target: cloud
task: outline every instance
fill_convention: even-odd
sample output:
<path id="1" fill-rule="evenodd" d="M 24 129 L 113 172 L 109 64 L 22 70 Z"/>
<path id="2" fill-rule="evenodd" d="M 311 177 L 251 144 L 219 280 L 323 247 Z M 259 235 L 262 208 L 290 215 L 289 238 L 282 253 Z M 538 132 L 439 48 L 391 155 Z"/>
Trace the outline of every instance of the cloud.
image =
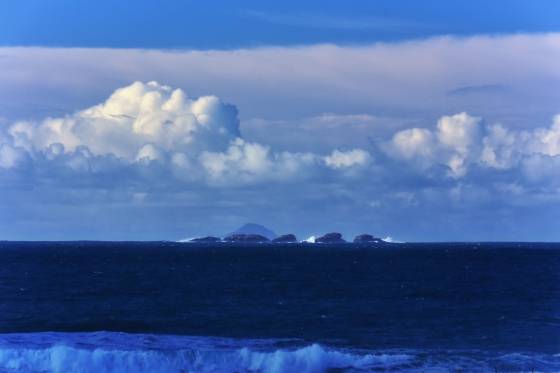
<path id="1" fill-rule="evenodd" d="M 448 96 L 457 96 L 473 94 L 498 94 L 507 92 L 511 90 L 511 87 L 506 86 L 501 84 L 494 84 L 490 85 L 484 85 L 476 86 L 462 87 L 455 89 L 447 91 L 446 94 Z"/>
<path id="2" fill-rule="evenodd" d="M 354 46 L 322 45 L 260 48 L 225 51 L 180 51 L 42 48 L 2 48 L 0 64 L 0 200 L 0 236 L 10 239 L 171 239 L 230 231 L 252 220 L 304 238 L 338 230 L 348 237 L 363 233 L 397 237 L 403 241 L 430 240 L 560 239 L 557 234 L 560 182 L 559 126 L 558 113 L 560 34 L 454 37 L 450 36 L 404 42 Z M 65 114 L 33 112 L 44 107 L 60 108 Z M 490 93 L 495 85 L 512 88 L 498 94 Z"/>
<path id="3" fill-rule="evenodd" d="M 162 162 L 164 156 L 160 150 L 156 146 L 154 143 L 146 143 L 138 149 L 134 158 L 135 161 L 139 162 L 143 161 L 147 162 L 156 161 Z"/>
<path id="4" fill-rule="evenodd" d="M 342 152 L 338 150 L 334 150 L 331 155 L 325 157 L 325 163 L 330 167 L 334 169 L 352 167 L 350 166 L 356 165 L 363 166 L 367 164 L 371 157 L 369 153 L 361 149 L 353 149 L 353 150 Z"/>
<path id="5" fill-rule="evenodd" d="M 449 167 L 452 175 L 456 177 L 463 176 L 466 171 L 466 164 L 477 150 L 481 139 L 481 119 L 468 116 L 465 112 L 452 116 L 444 116 L 437 123 L 436 132 L 428 129 L 414 128 L 398 132 L 394 136 L 387 150 L 391 155 L 412 161 L 420 166 L 425 168 L 437 163 L 443 164 Z"/>
<path id="6" fill-rule="evenodd" d="M 248 143 L 238 137 L 224 152 L 202 152 L 199 157 L 200 162 L 207 173 L 210 181 L 221 183 L 225 182 L 229 185 L 240 184 L 246 182 L 267 181 L 274 180 L 278 181 L 287 180 L 308 174 L 314 168 L 321 164 L 323 157 L 310 153 L 293 153 L 287 152 L 275 153 L 271 152 L 269 147 L 256 143 Z"/>
<path id="7" fill-rule="evenodd" d="M 28 154 L 23 148 L 19 147 L 15 147 L 7 143 L 0 143 L 0 167 L 7 169 L 14 167 L 24 162 L 28 158 Z"/>
<path id="8" fill-rule="evenodd" d="M 152 82 L 145 84 L 137 82 L 129 86 L 118 89 L 103 103 L 60 118 L 47 118 L 41 122 L 19 121 L 7 128 L 3 137 L 0 155 L 0 167 L 7 169 L 16 167 L 26 158 L 33 158 L 38 167 L 49 167 L 62 164 L 76 172 L 104 173 L 114 169 L 117 163 L 121 167 L 152 167 L 155 162 L 182 181 L 197 180 L 217 186 L 221 185 L 228 186 L 275 181 L 284 181 L 308 176 L 316 172 L 366 166 L 370 156 L 366 150 L 356 149 L 348 151 L 334 150 L 331 155 L 323 156 L 307 152 L 272 152 L 269 146 L 245 141 L 241 136 L 236 106 L 224 103 L 215 96 L 190 98 L 180 89 L 175 89 Z"/>
<path id="9" fill-rule="evenodd" d="M 414 128 L 397 132 L 389 143 L 383 145 L 386 152 L 392 157 L 408 161 L 424 169 L 440 164 L 449 168 L 449 175 L 455 178 L 459 178 L 465 176 L 469 167 L 475 164 L 481 167 L 502 170 L 510 169 L 518 167 L 521 161 L 528 162 L 528 157 L 539 157 L 546 156 L 555 157 L 560 154 L 560 116 L 555 116 L 550 128 L 538 128 L 532 131 L 512 131 L 499 124 L 484 125 L 482 118 L 469 116 L 465 112 L 452 116 L 443 116 L 438 122 L 435 130 L 423 128 Z"/>
<path id="10" fill-rule="evenodd" d="M 344 148 L 348 149 L 357 148 L 363 149 L 370 146 L 372 137 L 381 138 L 391 136 L 396 130 L 410 124 L 411 122 L 394 118 L 377 117 L 373 115 L 361 114 L 340 115 L 331 113 L 323 113 L 322 115 L 294 120 L 267 120 L 259 118 L 243 121 L 241 125 L 244 135 L 248 139 L 270 145 L 272 149 L 297 152 L 303 149 L 317 153 L 326 154 L 331 153 L 334 148 Z"/>
<path id="11" fill-rule="evenodd" d="M 30 152 L 37 151 L 44 151 L 52 144 L 62 144 L 67 151 L 73 151 L 79 146 L 85 146 L 95 155 L 105 155 L 110 154 L 128 159 L 138 157 L 156 158 L 156 148 L 166 151 L 181 151 L 191 154 L 199 152 L 201 148 L 221 148 L 239 135 L 239 122 L 237 118 L 237 109 L 231 105 L 224 104 L 216 96 L 207 96 L 191 99 L 180 89 L 173 90 L 169 87 L 153 82 L 146 84 L 137 82 L 127 87 L 118 89 L 103 103 L 67 116 L 58 118 L 48 118 L 39 123 L 24 121 L 17 122 L 8 129 L 8 133 L 13 137 L 15 145 L 25 148 Z M 142 145 L 142 151 L 136 154 Z"/>
<path id="12" fill-rule="evenodd" d="M 345 189 L 351 179 L 359 185 L 370 179 L 378 180 L 378 185 L 400 184 L 399 190 L 383 191 L 383 195 L 396 200 L 418 203 L 419 191 L 408 187 L 408 183 L 432 183 L 457 187 L 456 181 L 485 185 L 512 185 L 491 172 L 514 172 L 518 185 L 528 191 L 536 182 L 554 186 L 558 181 L 555 170 L 560 158 L 560 116 L 555 116 L 550 128 L 537 128 L 531 131 L 508 129 L 501 123 L 486 124 L 482 118 L 463 113 L 441 117 L 433 128 L 415 127 L 398 131 L 389 139 L 369 143 L 370 150 L 359 148 L 336 148 L 325 154 L 303 151 L 272 150 L 270 145 L 244 139 L 240 131 L 236 107 L 225 103 L 215 96 L 190 97 L 181 90 L 151 82 L 146 84 L 137 82 L 118 89 L 102 103 L 63 117 L 47 118 L 42 121 L 18 121 L 0 132 L 0 168 L 7 170 L 26 170 L 30 165 L 45 178 L 65 183 L 70 172 L 90 176 L 91 185 L 113 185 L 120 183 L 141 186 L 135 193 L 144 193 L 153 183 L 203 185 L 223 188 L 276 183 L 329 183 L 337 188 L 336 193 L 342 197 L 356 194 Z M 368 115 L 340 116 L 325 114 L 301 123 L 302 128 L 321 122 L 336 129 L 348 122 L 358 125 L 378 120 Z M 368 205 L 383 206 L 383 200 L 377 195 L 364 197 Z"/>
<path id="13" fill-rule="evenodd" d="M 269 121 L 284 120 L 300 120 L 332 113 L 342 116 L 360 114 L 402 120 L 424 121 L 425 126 L 444 113 L 454 114 L 465 111 L 487 118 L 507 118 L 512 126 L 529 128 L 536 117 L 540 122 L 558 112 L 557 93 L 560 89 L 560 67 L 552 61 L 560 60 L 560 33 L 459 37 L 448 36 L 394 43 L 379 43 L 358 46 L 318 45 L 227 50 L 163 50 L 2 47 L 0 53 L 7 56 L 0 61 L 0 113 L 10 121 L 31 117 L 42 120 L 44 114 L 32 110 L 53 107 L 69 112 L 101 102 L 118 87 L 126 86 L 135 81 L 156 81 L 188 89 L 188 94 L 194 97 L 215 95 L 225 102 L 233 102 L 240 111 L 241 122 L 257 118 Z M 512 88 L 499 94 L 475 94 L 473 90 L 492 90 L 495 85 Z M 463 89 L 472 92 L 448 96 L 447 92 Z"/>

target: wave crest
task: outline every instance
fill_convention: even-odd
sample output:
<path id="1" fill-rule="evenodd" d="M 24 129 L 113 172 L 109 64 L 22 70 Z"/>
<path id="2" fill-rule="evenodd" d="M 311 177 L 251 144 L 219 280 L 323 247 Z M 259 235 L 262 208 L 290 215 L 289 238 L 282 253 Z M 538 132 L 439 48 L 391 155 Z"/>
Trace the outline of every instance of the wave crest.
<path id="1" fill-rule="evenodd" d="M 183 350 L 179 351 L 137 350 L 132 351 L 95 349 L 89 350 L 59 345 L 44 349 L 0 349 L 0 369 L 6 369 L 13 372 L 38 372 L 69 373 L 73 372 L 86 373 L 114 373 L 135 372 L 139 373 L 186 372 L 231 372 L 294 373 L 323 372 L 333 369 L 371 368 L 377 365 L 385 366 L 404 363 L 409 360 L 407 355 L 357 355 L 335 351 L 329 351 L 316 344 L 292 351 L 279 350 L 272 352 L 258 352 L 245 348 L 231 352 L 217 351 Z"/>

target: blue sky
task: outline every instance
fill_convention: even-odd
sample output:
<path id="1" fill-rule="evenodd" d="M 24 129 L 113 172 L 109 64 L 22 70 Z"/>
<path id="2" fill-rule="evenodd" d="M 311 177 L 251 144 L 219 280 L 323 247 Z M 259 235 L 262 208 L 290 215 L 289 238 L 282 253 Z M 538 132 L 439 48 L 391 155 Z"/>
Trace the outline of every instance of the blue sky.
<path id="1" fill-rule="evenodd" d="M 425 38 L 436 35 L 459 35 L 549 32 L 560 30 L 556 16 L 560 11 L 560 4 L 552 0 L 541 0 L 537 2 L 517 0 L 477 1 L 448 1 L 440 0 L 416 1 L 406 0 L 393 2 L 369 0 L 353 1 L 242 1 L 232 2 L 207 0 L 203 1 L 111 1 L 79 2 L 64 0 L 7 1 L 0 2 L 3 9 L 0 15 L 0 44 L 14 46 L 104 47 L 115 48 L 168 48 L 229 49 L 273 45 L 304 45 L 321 43 L 356 44 Z"/>
<path id="2" fill-rule="evenodd" d="M 301 239 L 339 230 L 347 239 L 363 232 L 402 241 L 477 240 L 559 240 L 560 209 L 560 30 L 555 15 L 560 14 L 560 4 L 555 1 L 443 1 L 251 2 L 188 1 L 146 2 L 0 1 L 0 217 L 0 239 L 174 239 L 229 232 L 248 222 L 260 223 L 280 234 L 293 232 Z"/>

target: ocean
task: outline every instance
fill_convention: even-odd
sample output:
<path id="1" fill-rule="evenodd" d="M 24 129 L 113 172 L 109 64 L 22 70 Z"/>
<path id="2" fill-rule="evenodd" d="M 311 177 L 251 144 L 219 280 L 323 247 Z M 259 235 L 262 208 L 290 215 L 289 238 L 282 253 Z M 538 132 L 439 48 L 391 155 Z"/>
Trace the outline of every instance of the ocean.
<path id="1" fill-rule="evenodd" d="M 332 372 L 560 372 L 560 243 L 273 244 L 200 244 L 167 242 L 14 242 L 0 242 L 0 372 L 241 372 Z"/>

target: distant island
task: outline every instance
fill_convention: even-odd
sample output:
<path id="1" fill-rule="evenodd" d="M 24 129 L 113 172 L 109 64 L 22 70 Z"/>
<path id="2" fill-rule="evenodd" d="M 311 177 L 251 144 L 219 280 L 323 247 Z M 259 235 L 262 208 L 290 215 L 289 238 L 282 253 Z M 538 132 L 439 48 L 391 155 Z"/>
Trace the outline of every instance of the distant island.
<path id="1" fill-rule="evenodd" d="M 269 229 L 261 225 L 253 223 L 247 223 L 240 228 L 235 231 L 226 234 L 222 237 L 228 237 L 236 235 L 259 235 L 268 238 L 268 240 L 272 240 L 279 236 L 276 233 Z"/>
<path id="2" fill-rule="evenodd" d="M 271 230 L 261 225 L 253 223 L 249 223 L 234 231 L 225 235 L 222 241 L 221 237 L 209 236 L 191 239 L 187 242 L 198 243 L 217 243 L 221 242 L 232 243 L 300 243 L 294 234 L 284 234 L 279 236 Z M 342 238 L 342 234 L 337 232 L 331 232 L 316 238 L 312 241 L 305 240 L 300 242 L 312 242 L 322 244 L 331 244 L 348 243 Z M 355 237 L 352 243 L 385 243 L 386 241 L 368 234 L 362 234 Z"/>
<path id="3" fill-rule="evenodd" d="M 223 242 L 235 242 L 256 243 L 269 243 L 270 241 L 267 237 L 257 234 L 235 234 L 224 238 Z"/>
<path id="4" fill-rule="evenodd" d="M 336 232 L 331 232 L 333 233 L 328 233 L 315 239 L 315 243 L 346 243 L 347 241 L 343 239 L 341 234 Z"/>
<path id="5" fill-rule="evenodd" d="M 286 234 L 275 238 L 271 241 L 274 243 L 294 243 L 298 242 L 295 235 L 291 234 Z"/>
<path id="6" fill-rule="evenodd" d="M 189 242 L 202 243 L 209 243 L 222 242 L 221 238 L 217 237 L 210 236 L 206 236 L 208 237 L 190 239 Z"/>

